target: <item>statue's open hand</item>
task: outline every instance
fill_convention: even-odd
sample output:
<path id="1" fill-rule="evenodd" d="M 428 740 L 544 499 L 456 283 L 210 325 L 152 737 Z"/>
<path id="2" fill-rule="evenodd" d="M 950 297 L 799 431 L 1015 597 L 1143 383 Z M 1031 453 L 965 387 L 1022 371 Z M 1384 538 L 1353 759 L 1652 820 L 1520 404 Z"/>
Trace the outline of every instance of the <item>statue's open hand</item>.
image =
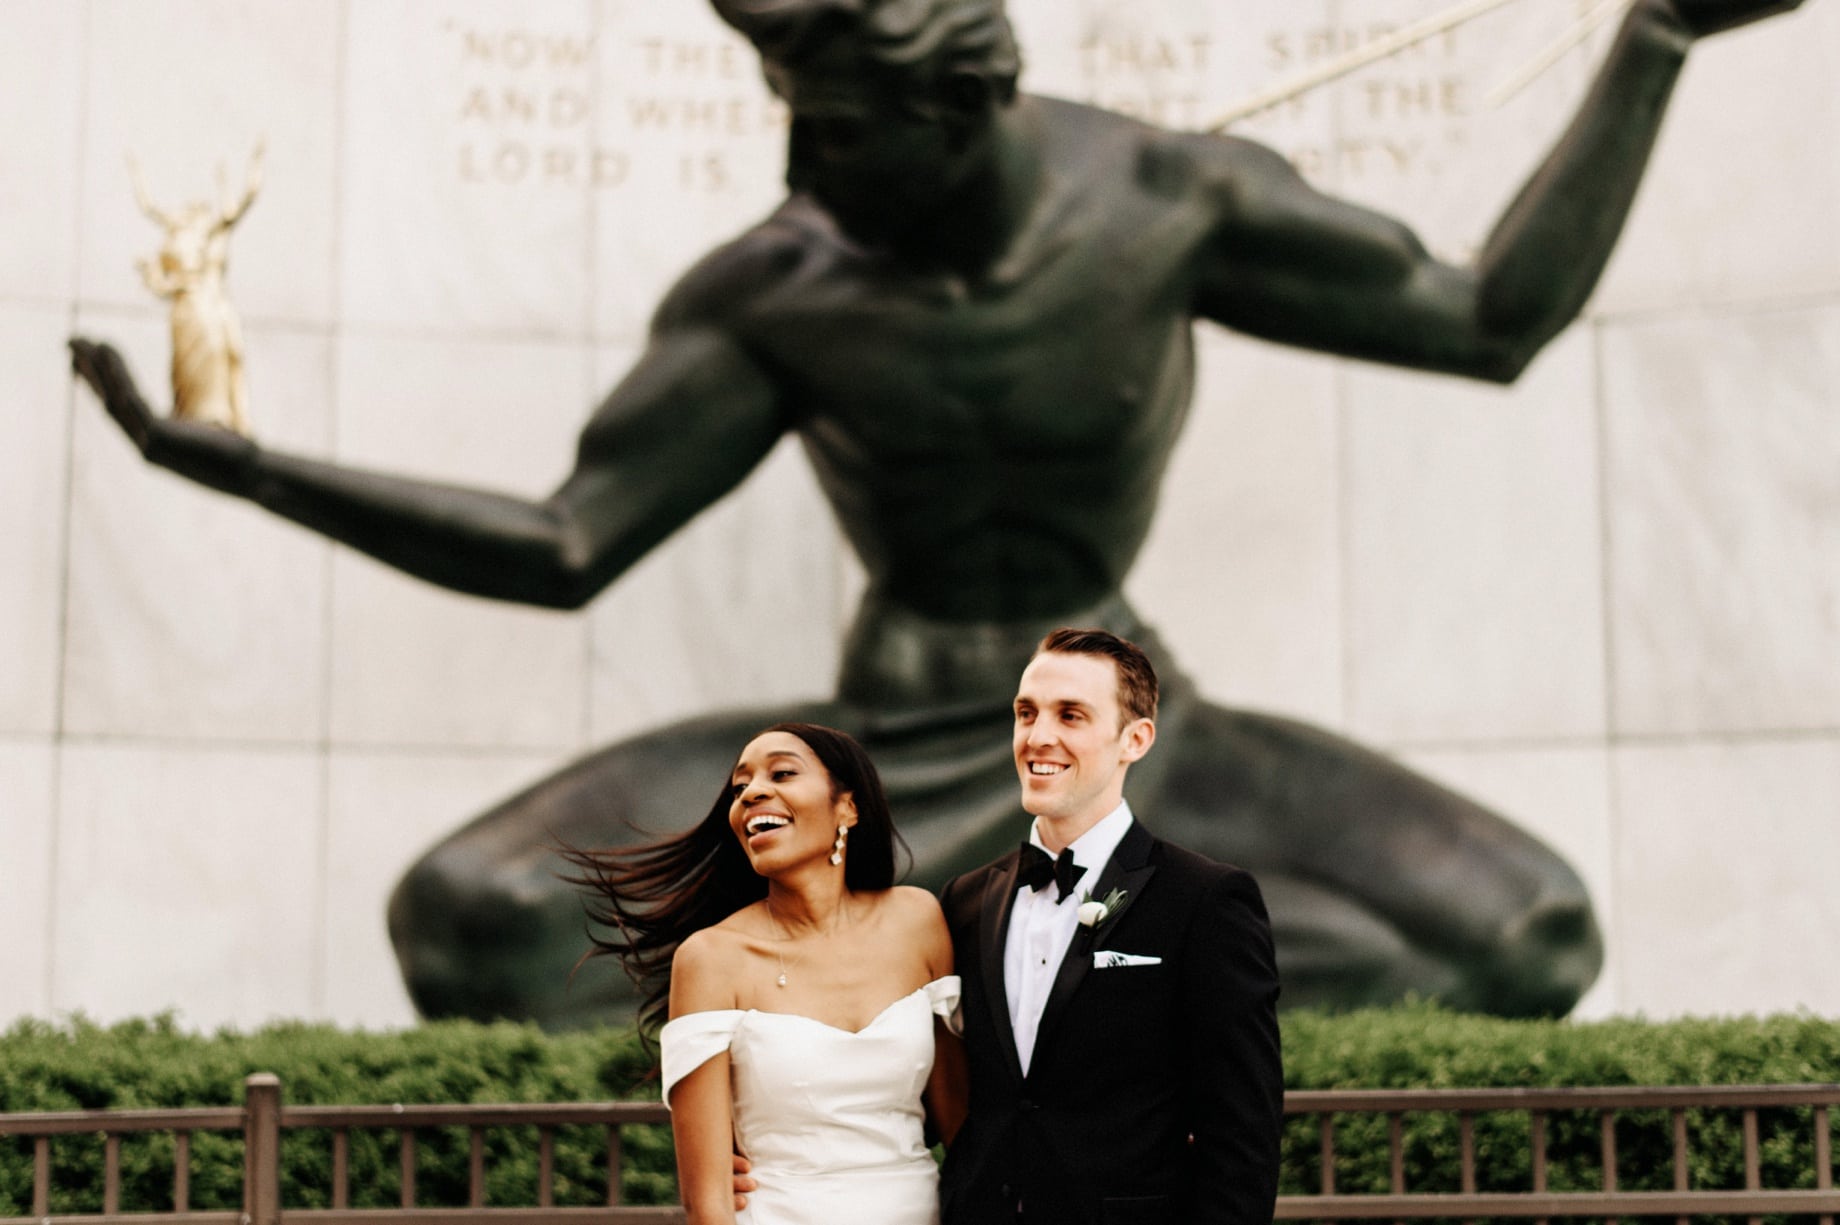
<path id="1" fill-rule="evenodd" d="M 111 416 L 147 460 L 223 492 L 247 496 L 256 448 L 250 441 L 226 429 L 200 423 L 174 420 L 157 415 L 143 398 L 124 359 L 111 345 L 74 336 L 69 342 L 73 371 L 93 389 Z"/>
<path id="2" fill-rule="evenodd" d="M 1800 8 L 1803 0 L 1661 0 L 1665 7 L 1669 8 L 1696 39 Z"/>
<path id="3" fill-rule="evenodd" d="M 155 433 L 160 423 L 141 395 L 124 359 L 112 346 L 74 336 L 69 342 L 73 369 L 94 391 L 112 417 L 145 456 L 152 449 Z"/>

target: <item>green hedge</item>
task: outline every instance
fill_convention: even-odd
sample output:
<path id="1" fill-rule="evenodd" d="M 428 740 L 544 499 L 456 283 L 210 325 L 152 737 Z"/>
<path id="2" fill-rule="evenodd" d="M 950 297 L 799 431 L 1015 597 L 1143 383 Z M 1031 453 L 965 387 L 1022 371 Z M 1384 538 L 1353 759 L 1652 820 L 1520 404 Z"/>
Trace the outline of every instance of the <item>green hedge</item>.
<path id="1" fill-rule="evenodd" d="M 297 1024 L 206 1036 L 183 1032 L 168 1017 L 115 1025 L 20 1023 L 0 1036 L 0 1112 L 237 1105 L 246 1074 L 274 1071 L 290 1104 L 529 1102 L 657 1097 L 647 1053 L 626 1029 L 547 1035 L 529 1026 L 440 1023 L 384 1035 Z M 1507 1021 L 1413 1006 L 1343 1015 L 1286 1014 L 1286 1084 L 1292 1088 L 1510 1087 L 1827 1082 L 1840 1078 L 1840 1024 L 1807 1016 L 1658 1023 L 1623 1020 L 1589 1023 Z M 1625 1115 L 1618 1124 L 1619 1184 L 1628 1190 L 1671 1187 L 1671 1137 L 1665 1113 Z M 1766 1111 L 1761 1121 L 1765 1186 L 1813 1187 L 1812 1124 L 1807 1110 Z M 1526 1117 L 1502 1114 L 1477 1119 L 1478 1181 L 1484 1191 L 1530 1188 Z M 1407 1186 L 1428 1191 L 1457 1189 L 1457 1120 L 1428 1114 L 1406 1119 Z M 421 1132 L 416 1197 L 426 1207 L 466 1203 L 469 1140 L 463 1128 Z M 1693 1180 L 1698 1189 L 1742 1186 L 1742 1127 L 1736 1112 L 1694 1112 Z M 1550 1186 L 1556 1191 L 1600 1187 L 1597 1118 L 1559 1113 L 1549 1123 Z M 596 1129 L 562 1129 L 557 1134 L 555 1197 L 562 1206 L 604 1203 L 603 1139 Z M 53 1213 L 100 1210 L 101 1138 L 74 1135 L 54 1140 Z M 487 1133 L 488 1203 L 535 1203 L 535 1129 L 495 1129 Z M 1337 1187 L 1383 1191 L 1389 1182 L 1385 1121 L 1347 1117 L 1337 1121 Z M 240 1143 L 235 1136 L 198 1136 L 193 1145 L 191 1199 L 197 1210 L 240 1207 Z M 627 1128 L 623 1198 L 632 1203 L 668 1202 L 674 1194 L 668 1132 L 661 1128 Z M 350 1194 L 353 1207 L 389 1207 L 399 1201 L 396 1137 L 370 1132 L 352 1136 Z M 170 1208 L 172 1141 L 154 1137 L 123 1144 L 123 1207 L 131 1211 Z M 328 1140 L 305 1132 L 284 1139 L 284 1205 L 312 1208 L 330 1203 Z M 1313 1193 L 1320 1179 L 1316 1123 L 1298 1118 L 1287 1129 L 1282 1186 L 1287 1193 Z M 32 1146 L 0 1139 L 0 1218 L 31 1211 Z"/>
<path id="2" fill-rule="evenodd" d="M 1292 1088 L 1485 1088 L 1650 1085 L 1831 1083 L 1840 1078 L 1840 1023 L 1805 1015 L 1654 1023 L 1626 1019 L 1588 1023 L 1510 1021 L 1410 1007 L 1338 1016 L 1291 1014 L 1285 1024 L 1286 1082 Z M 1618 1187 L 1623 1190 L 1671 1190 L 1673 1182 L 1671 1122 L 1665 1111 L 1618 1113 Z M 1803 1189 L 1815 1187 L 1813 1113 L 1806 1108 L 1760 1111 L 1762 1182 L 1769 1189 Z M 1742 1119 L 1738 1111 L 1689 1111 L 1690 1177 L 1694 1189 L 1735 1189 L 1743 1187 Z M 1475 1124 L 1478 1190 L 1510 1192 L 1531 1189 L 1529 1122 L 1524 1114 L 1480 1115 Z M 1599 1122 L 1594 1113 L 1562 1112 L 1548 1119 L 1548 1187 L 1555 1192 L 1602 1188 Z M 1453 1115 L 1407 1116 L 1404 1140 L 1408 1189 L 1452 1192 L 1460 1188 L 1458 1119 Z M 1338 1119 L 1336 1181 L 1338 1190 L 1381 1192 L 1390 1184 L 1385 1119 Z M 1286 1129 L 1283 1190 L 1312 1194 L 1321 1183 L 1316 1120 L 1295 1118 Z"/>
<path id="3" fill-rule="evenodd" d="M 281 1024 L 250 1033 L 189 1034 L 164 1017 L 101 1027 L 79 1020 L 60 1026 L 28 1021 L 0 1035 L 0 1113 L 102 1109 L 144 1109 L 241 1104 L 245 1076 L 266 1070 L 280 1076 L 284 1101 L 291 1104 L 480 1103 L 614 1100 L 658 1096 L 650 1063 L 631 1031 L 614 1029 L 549 1036 L 530 1026 L 444 1022 L 395 1033 L 352 1032 L 319 1025 Z M 417 1202 L 427 1207 L 466 1204 L 470 1138 L 464 1128 L 418 1132 Z M 554 1193 L 559 1206 L 604 1204 L 604 1131 L 562 1127 L 555 1138 Z M 537 1149 L 535 1129 L 492 1129 L 485 1133 L 488 1203 L 536 1203 Z M 102 1140 L 96 1136 L 69 1136 L 53 1140 L 52 1213 L 101 1211 Z M 241 1208 L 241 1136 L 197 1135 L 192 1144 L 190 1199 L 195 1211 Z M 400 1201 L 399 1158 L 394 1134 L 356 1131 L 351 1134 L 349 1192 L 352 1207 L 393 1207 Z M 621 1195 L 631 1204 L 673 1202 L 675 1191 L 667 1127 L 624 1128 L 626 1154 Z M 171 1209 L 173 1148 L 170 1137 L 123 1140 L 121 1205 L 128 1211 Z M 322 1134 L 289 1132 L 283 1138 L 283 1205 L 322 1208 L 330 1204 L 330 1140 Z M 29 1213 L 33 1164 L 29 1141 L 0 1138 L 0 1217 Z"/>

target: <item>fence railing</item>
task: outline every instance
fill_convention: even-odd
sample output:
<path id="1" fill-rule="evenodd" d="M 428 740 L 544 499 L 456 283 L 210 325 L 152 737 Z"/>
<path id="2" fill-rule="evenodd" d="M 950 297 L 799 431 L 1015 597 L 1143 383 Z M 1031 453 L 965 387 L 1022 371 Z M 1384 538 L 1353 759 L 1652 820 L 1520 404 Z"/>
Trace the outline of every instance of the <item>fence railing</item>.
<path id="1" fill-rule="evenodd" d="M 1689 1216 L 1711 1215 L 1754 1222 L 1764 1214 L 1808 1214 L 1829 1225 L 1840 1212 L 1840 1196 L 1833 1184 L 1832 1114 L 1840 1099 L 1840 1084 L 1758 1086 L 1712 1086 L 1449 1090 L 1369 1090 L 1295 1091 L 1286 1095 L 1286 1115 L 1314 1117 L 1318 1126 L 1320 1182 L 1317 1194 L 1280 1196 L 1275 1217 L 1281 1220 L 1344 1220 L 1426 1218 L 1676 1217 L 1682 1225 Z M 1632 1190 L 1622 1188 L 1617 1127 L 1619 1117 L 1634 1112 L 1666 1112 L 1671 1142 L 1669 1190 Z M 1407 1187 L 1404 1116 L 1426 1112 L 1456 1117 L 1458 1134 L 1458 1175 L 1456 1188 Z M 1812 1188 L 1764 1187 L 1762 1177 L 1760 1110 L 1807 1109 Z M 1738 1115 L 1742 1136 L 1743 1188 L 1694 1189 L 1690 1175 L 1692 1148 L 1689 1122 L 1709 1112 Z M 1479 1116 L 1506 1115 L 1527 1119 L 1529 1186 L 1510 1190 L 1478 1190 L 1476 1128 Z M 1385 1192 L 1344 1192 L 1337 1187 L 1337 1129 L 1361 1117 L 1386 1119 L 1389 1186 Z M 1555 1116 L 1582 1114 L 1596 1117 L 1598 1186 L 1594 1189 L 1555 1191 L 1549 1187 L 1549 1125 Z"/>
<path id="2" fill-rule="evenodd" d="M 244 1107 L 138 1111 L 134 1110 L 0 1115 L 0 1137 L 27 1137 L 35 1152 L 31 1215 L 0 1217 L 0 1225 L 303 1225 L 540 1225 L 551 1222 L 609 1224 L 682 1222 L 679 1207 L 622 1204 L 623 1127 L 667 1123 L 662 1104 L 637 1102 L 481 1105 L 284 1106 L 277 1077 L 261 1074 L 247 1078 Z M 1293 1091 L 1286 1096 L 1286 1115 L 1316 1120 L 1320 1178 L 1316 1193 L 1280 1196 L 1275 1214 L 1279 1220 L 1349 1220 L 1425 1218 L 1677 1217 L 1708 1216 L 1757 1221 L 1763 1214 L 1794 1214 L 1832 1225 L 1840 1207 L 1833 1179 L 1832 1116 L 1840 1101 L 1840 1084 L 1530 1089 Z M 192 1137 L 210 1132 L 242 1134 L 242 1212 L 192 1210 L 190 1185 Z M 1672 1151 L 1670 1189 L 1623 1189 L 1619 1171 L 1618 1118 L 1626 1113 L 1660 1111 L 1669 1118 Z M 605 1128 L 605 1202 L 594 1206 L 556 1206 L 554 1146 L 558 1127 Z M 101 1213 L 52 1213 L 52 1145 L 58 1136 L 99 1135 L 104 1139 Z M 535 1202 L 517 1206 L 487 1204 L 486 1136 L 493 1128 L 535 1128 L 539 1145 Z M 457 1128 L 469 1135 L 467 1205 L 436 1207 L 417 1203 L 418 1131 Z M 152 1133 L 173 1137 L 171 1211 L 122 1211 L 122 1139 Z M 1522 1189 L 1478 1189 L 1477 1119 L 1502 1115 L 1526 1119 L 1530 1184 Z M 1404 1118 L 1421 1114 L 1453 1116 L 1458 1127 L 1456 1186 L 1408 1187 Z M 391 1208 L 350 1207 L 350 1138 L 354 1132 L 396 1133 L 400 1204 Z M 1765 1187 L 1762 1174 L 1760 1111 L 1807 1110 L 1812 1168 L 1795 1179 L 1813 1186 Z M 1691 1186 L 1694 1121 L 1735 1114 L 1741 1123 L 1744 1187 L 1704 1189 Z M 329 1135 L 328 1207 L 294 1207 L 281 1203 L 282 1134 L 301 1130 Z M 1581 1114 L 1596 1117 L 1598 1186 L 1588 1190 L 1549 1188 L 1548 1122 Z M 1339 1135 L 1385 1120 L 1389 1178 L 1384 1192 L 1338 1187 Z"/>
<path id="3" fill-rule="evenodd" d="M 279 1078 L 259 1073 L 246 1079 L 244 1107 L 146 1111 L 132 1110 L 0 1115 L 0 1136 L 29 1136 L 35 1149 L 32 1215 L 0 1218 L 0 1225 L 278 1225 L 285 1218 L 289 1225 L 483 1225 L 536 1225 L 540 1222 L 597 1222 L 642 1225 L 682 1222 L 679 1207 L 622 1204 L 623 1126 L 668 1123 L 666 1107 L 656 1102 L 561 1103 L 466 1105 L 283 1106 Z M 202 1132 L 240 1132 L 243 1138 L 243 1203 L 241 1212 L 195 1211 L 190 1206 L 191 1138 Z M 51 1213 L 51 1143 L 54 1137 L 99 1134 L 104 1140 L 101 1213 Z M 555 1206 L 554 1136 L 565 1126 L 605 1127 L 605 1201 L 597 1207 Z M 121 1212 L 121 1140 L 150 1133 L 168 1133 L 174 1138 L 172 1211 Z M 516 1206 L 487 1205 L 485 1139 L 488 1130 L 532 1126 L 538 1134 L 538 1168 L 535 1204 Z M 468 1203 L 463 1207 L 424 1207 L 417 1199 L 418 1132 L 459 1127 L 469 1135 Z M 392 1208 L 352 1208 L 350 1190 L 351 1135 L 355 1132 L 396 1133 L 399 1152 L 399 1206 Z M 329 1207 L 284 1206 L 281 1201 L 281 1143 L 284 1132 L 319 1132 L 329 1137 Z"/>

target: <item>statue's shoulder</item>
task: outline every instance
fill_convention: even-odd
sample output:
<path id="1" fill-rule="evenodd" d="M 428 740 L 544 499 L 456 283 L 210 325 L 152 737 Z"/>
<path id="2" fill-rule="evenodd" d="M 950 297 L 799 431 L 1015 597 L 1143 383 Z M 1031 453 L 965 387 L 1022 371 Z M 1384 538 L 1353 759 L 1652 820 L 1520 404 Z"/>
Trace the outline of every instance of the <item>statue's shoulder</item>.
<path id="1" fill-rule="evenodd" d="M 1040 116 L 1050 159 L 1060 166 L 1085 163 L 1087 179 L 1116 183 L 1128 181 L 1146 193 L 1171 199 L 1199 199 L 1226 202 L 1249 187 L 1295 179 L 1295 173 L 1286 158 L 1267 146 L 1241 137 L 1166 128 L 1101 107 L 1046 97 L 1030 97 L 1029 102 Z"/>
<path id="2" fill-rule="evenodd" d="M 1288 190 L 1302 182 L 1290 161 L 1276 150 L 1255 140 L 1225 134 L 1195 131 L 1163 131 L 1154 151 L 1145 157 L 1145 173 L 1155 171 L 1168 180 L 1179 176 L 1224 206 L 1253 193 Z"/>
<path id="3" fill-rule="evenodd" d="M 654 328 L 730 322 L 740 318 L 755 304 L 801 276 L 835 244 L 827 236 L 828 219 L 804 197 L 793 196 L 745 232 L 713 249 L 691 266 L 663 298 L 654 316 Z"/>
<path id="4" fill-rule="evenodd" d="M 1043 95 L 1025 95 L 1020 104 L 1028 108 L 1040 137 L 1046 160 L 1063 172 L 1075 168 L 1085 177 L 1119 178 L 1121 171 L 1129 178 L 1130 164 L 1150 152 L 1166 147 L 1175 134 L 1120 113 L 1089 104 Z"/>

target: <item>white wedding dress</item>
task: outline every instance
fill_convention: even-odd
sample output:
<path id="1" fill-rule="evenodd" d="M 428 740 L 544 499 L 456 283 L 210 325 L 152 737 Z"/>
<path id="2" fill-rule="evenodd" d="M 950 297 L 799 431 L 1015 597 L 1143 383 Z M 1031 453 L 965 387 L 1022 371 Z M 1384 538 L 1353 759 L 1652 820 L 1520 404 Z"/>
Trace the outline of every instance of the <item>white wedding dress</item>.
<path id="1" fill-rule="evenodd" d="M 717 1054 L 729 1052 L 734 1127 L 739 1149 L 750 1161 L 759 1187 L 737 1219 L 743 1225 L 937 1225 L 937 1165 L 924 1144 L 921 1094 L 934 1062 L 934 1015 L 951 1018 L 959 1004 L 960 978 L 941 977 L 890 1005 L 859 1031 L 843 1030 L 808 1017 L 754 1010 L 720 1010 L 689 1014 L 669 1021 L 660 1034 L 665 1101 L 678 1080 Z"/>

